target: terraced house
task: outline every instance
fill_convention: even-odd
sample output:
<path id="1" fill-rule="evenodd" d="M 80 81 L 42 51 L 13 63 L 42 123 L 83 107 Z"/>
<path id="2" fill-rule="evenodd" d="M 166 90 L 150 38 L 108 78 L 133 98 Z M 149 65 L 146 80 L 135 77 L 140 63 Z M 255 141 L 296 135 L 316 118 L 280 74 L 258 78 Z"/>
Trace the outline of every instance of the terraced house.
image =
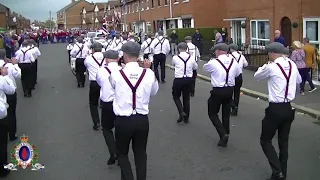
<path id="1" fill-rule="evenodd" d="M 9 28 L 10 20 L 10 9 L 7 7 L 1 4 L 0 5 L 0 28 L 3 29 L 7 29 Z"/>
<path id="2" fill-rule="evenodd" d="M 289 46 L 294 40 L 301 40 L 305 37 L 310 38 L 312 44 L 314 44 L 319 50 L 320 46 L 320 21 L 319 0 L 264 0 L 260 1 L 254 0 L 226 0 L 226 14 L 224 21 L 229 23 L 230 36 L 236 43 L 252 45 L 263 46 L 274 39 L 274 31 L 278 29 L 282 31 L 282 35 L 285 39 L 287 45 Z"/>

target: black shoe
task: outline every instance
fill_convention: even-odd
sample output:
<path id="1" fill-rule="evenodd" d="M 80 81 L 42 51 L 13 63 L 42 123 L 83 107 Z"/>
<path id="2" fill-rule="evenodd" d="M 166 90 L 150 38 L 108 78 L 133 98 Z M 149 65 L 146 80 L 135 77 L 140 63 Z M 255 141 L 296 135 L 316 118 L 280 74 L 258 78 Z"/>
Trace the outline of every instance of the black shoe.
<path id="1" fill-rule="evenodd" d="M 227 147 L 228 140 L 229 136 L 228 135 L 224 135 L 220 140 L 218 144 L 218 146 L 223 147 Z"/>
<path id="2" fill-rule="evenodd" d="M 184 112 L 179 115 L 179 120 L 178 118 L 177 123 L 179 123 L 183 121 L 186 116 L 186 114 Z"/>
<path id="3" fill-rule="evenodd" d="M 268 179 L 266 180 L 285 180 L 286 179 L 282 173 L 277 173 L 279 174 L 272 174 L 272 176 Z"/>
<path id="4" fill-rule="evenodd" d="M 165 84 L 166 83 L 164 79 L 163 81 L 162 79 L 161 84 Z"/>
<path id="5" fill-rule="evenodd" d="M 8 176 L 10 173 L 10 171 L 8 170 L 4 170 L 4 171 L 0 173 L 0 178 L 4 178 Z"/>
<path id="6" fill-rule="evenodd" d="M 24 93 L 24 97 L 28 97 L 28 94 L 26 93 Z"/>
<path id="7" fill-rule="evenodd" d="M 32 94 L 28 94 L 27 97 L 32 97 Z"/>
<path id="8" fill-rule="evenodd" d="M 193 97 L 194 97 L 195 93 L 190 93 L 190 96 Z"/>
<path id="9" fill-rule="evenodd" d="M 35 90 L 35 87 L 32 87 L 32 90 Z"/>
<path id="10" fill-rule="evenodd" d="M 99 130 L 100 125 L 99 124 L 95 124 L 93 127 L 93 129 L 97 131 L 98 130 Z"/>
<path id="11" fill-rule="evenodd" d="M 107 162 L 107 165 L 112 165 L 116 163 L 116 157 L 113 155 L 112 154 Z"/>
<path id="12" fill-rule="evenodd" d="M 9 136 L 10 138 L 9 137 L 10 141 L 14 141 L 18 139 L 18 137 L 15 133 L 13 136 Z"/>
<path id="13" fill-rule="evenodd" d="M 80 88 L 82 86 L 78 83 L 77 87 Z"/>
<path id="14" fill-rule="evenodd" d="M 238 107 L 233 107 L 231 113 L 232 116 L 237 116 L 238 111 Z"/>

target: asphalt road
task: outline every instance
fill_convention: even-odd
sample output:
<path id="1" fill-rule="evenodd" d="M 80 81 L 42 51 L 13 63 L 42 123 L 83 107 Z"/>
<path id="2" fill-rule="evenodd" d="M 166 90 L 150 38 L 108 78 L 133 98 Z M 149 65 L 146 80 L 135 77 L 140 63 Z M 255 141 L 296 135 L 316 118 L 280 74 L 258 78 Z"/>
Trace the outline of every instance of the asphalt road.
<path id="1" fill-rule="evenodd" d="M 228 148 L 218 148 L 216 145 L 218 141 L 218 136 L 209 119 L 206 112 L 206 102 L 209 95 L 210 84 L 198 80 L 196 94 L 192 101 L 191 123 L 187 125 L 183 124 L 176 124 L 177 112 L 171 96 L 171 89 L 173 74 L 172 70 L 167 70 L 167 83 L 161 86 L 157 95 L 152 99 L 150 107 L 150 132 L 148 148 L 148 180 L 263 180 L 269 176 L 271 171 L 261 149 L 259 142 L 261 127 L 261 121 L 266 103 L 246 96 L 241 97 L 239 117 L 232 118 L 231 136 Z M 29 141 L 35 145 L 39 152 L 39 162 L 45 164 L 45 169 L 37 172 L 20 169 L 10 174 L 7 180 L 16 180 L 20 179 L 31 180 L 120 180 L 120 172 L 117 166 L 107 166 L 108 152 L 101 131 L 93 131 L 88 104 L 88 87 L 81 89 L 76 88 L 75 77 L 70 73 L 65 44 L 49 44 L 41 47 L 42 56 L 39 60 L 39 81 L 32 98 L 23 98 L 21 88 L 19 89 L 18 110 L 18 135 L 25 133 L 29 136 Z M 311 119 L 305 116 L 297 115 L 293 125 L 290 139 L 289 180 L 316 180 L 320 178 L 319 172 L 320 162 L 320 127 Z M 133 162 L 132 152 L 130 152 L 131 161 Z M 9 143 L 10 149 L 15 143 Z"/>

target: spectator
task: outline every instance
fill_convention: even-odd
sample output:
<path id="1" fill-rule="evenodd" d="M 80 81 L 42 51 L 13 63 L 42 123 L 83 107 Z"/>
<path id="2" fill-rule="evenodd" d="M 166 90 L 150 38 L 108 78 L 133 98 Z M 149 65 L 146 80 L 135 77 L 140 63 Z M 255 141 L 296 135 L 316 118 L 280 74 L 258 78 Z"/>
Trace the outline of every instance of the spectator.
<path id="1" fill-rule="evenodd" d="M 316 55 L 315 51 L 316 52 L 314 47 L 313 46 L 309 44 L 309 38 L 304 38 L 304 48 L 303 48 L 305 52 L 306 56 L 305 61 L 307 69 L 308 67 L 308 71 L 311 75 L 311 79 L 313 77 L 312 72 L 313 70 L 316 66 Z M 315 87 L 313 90 L 312 88 L 312 92 L 317 89 Z"/>
<path id="2" fill-rule="evenodd" d="M 275 33 L 275 37 L 274 42 L 278 42 L 284 45 L 285 46 L 286 46 L 285 43 L 285 39 L 281 36 L 281 32 L 278 30 L 276 30 Z"/>
<path id="3" fill-rule="evenodd" d="M 221 34 L 221 33 L 216 30 L 214 32 L 215 40 L 215 44 L 223 43 L 223 38 Z"/>
<path id="4" fill-rule="evenodd" d="M 176 34 L 176 30 L 173 30 L 171 34 L 170 35 L 171 52 L 172 56 L 179 54 L 178 51 L 177 47 L 178 41 L 178 35 Z"/>
<path id="5" fill-rule="evenodd" d="M 201 55 L 202 53 L 202 42 L 203 38 L 201 34 L 199 29 L 196 29 L 196 31 L 194 35 L 192 37 L 193 41 L 192 41 L 195 46 L 199 49 Z"/>
<path id="6" fill-rule="evenodd" d="M 223 42 L 228 43 L 228 33 L 226 29 L 224 28 L 222 28 L 222 33 L 221 33 L 223 41 Z"/>

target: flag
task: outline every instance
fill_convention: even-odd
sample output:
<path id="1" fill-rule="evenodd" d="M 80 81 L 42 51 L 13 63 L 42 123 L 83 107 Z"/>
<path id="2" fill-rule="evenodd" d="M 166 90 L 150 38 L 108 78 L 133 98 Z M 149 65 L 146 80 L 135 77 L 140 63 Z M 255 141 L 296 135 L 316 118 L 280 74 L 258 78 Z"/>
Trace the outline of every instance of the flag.
<path id="1" fill-rule="evenodd" d="M 15 22 L 16 22 L 16 17 L 13 17 L 12 21 Z"/>

